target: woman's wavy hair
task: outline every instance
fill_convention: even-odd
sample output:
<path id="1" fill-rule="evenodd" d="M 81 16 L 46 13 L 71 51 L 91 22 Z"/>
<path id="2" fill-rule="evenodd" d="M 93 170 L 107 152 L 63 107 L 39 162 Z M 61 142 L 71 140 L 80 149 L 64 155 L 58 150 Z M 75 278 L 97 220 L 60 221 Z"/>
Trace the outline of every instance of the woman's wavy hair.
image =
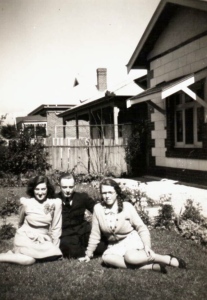
<path id="1" fill-rule="evenodd" d="M 120 213 L 123 209 L 123 202 L 125 199 L 125 197 L 119 185 L 116 181 L 111 178 L 104 178 L 100 183 L 100 193 L 102 193 L 102 187 L 103 185 L 112 186 L 115 190 L 117 194 L 118 209 L 118 213 Z M 103 206 L 104 204 L 103 199 L 102 198 L 101 203 Z"/>
<path id="2" fill-rule="evenodd" d="M 47 198 L 55 198 L 55 188 L 53 184 L 52 184 L 47 176 L 39 175 L 37 176 L 32 178 L 28 183 L 27 189 L 27 193 L 31 198 L 34 197 L 34 190 L 38 184 L 45 183 L 47 187 Z"/>

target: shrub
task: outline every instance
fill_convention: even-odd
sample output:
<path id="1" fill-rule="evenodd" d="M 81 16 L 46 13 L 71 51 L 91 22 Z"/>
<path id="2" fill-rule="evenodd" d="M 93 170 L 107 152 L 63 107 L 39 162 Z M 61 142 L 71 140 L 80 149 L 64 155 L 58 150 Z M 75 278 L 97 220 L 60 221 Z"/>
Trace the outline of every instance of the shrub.
<path id="1" fill-rule="evenodd" d="M 164 204 L 159 211 L 159 213 L 157 217 L 155 217 L 155 227 L 162 227 L 166 228 L 170 230 L 174 227 L 174 218 L 175 220 L 174 211 L 172 205 L 168 204 Z"/>
<path id="2" fill-rule="evenodd" d="M 203 219 L 203 218 L 200 212 L 201 209 L 198 203 L 195 207 L 193 200 L 189 199 L 188 198 L 185 205 L 185 209 L 181 217 L 184 220 L 190 220 L 196 223 L 201 223 Z"/>
<path id="3" fill-rule="evenodd" d="M 147 211 L 138 205 L 134 204 L 136 205 L 134 205 L 137 212 L 140 217 L 144 223 L 145 225 L 150 226 L 152 225 L 151 218 L 150 220 L 149 213 Z"/>
<path id="4" fill-rule="evenodd" d="M 29 170 L 34 170 L 39 173 L 44 173 L 50 169 L 51 165 L 47 161 L 47 157 L 49 154 L 46 148 L 40 139 L 32 139 L 30 135 L 26 133 L 21 133 L 18 138 L 10 140 L 8 145 L 1 145 L 0 169 L 5 173 L 9 173 L 17 175 L 21 174 L 25 174 Z"/>
<path id="5" fill-rule="evenodd" d="M 18 199 L 17 201 L 17 196 L 15 194 L 13 190 L 8 190 L 7 195 L 4 202 L 0 204 L 0 216 L 4 219 L 12 214 L 18 214 L 19 210 L 19 206 L 20 206 Z"/>
<path id="6" fill-rule="evenodd" d="M 7 240 L 13 238 L 16 232 L 16 228 L 10 223 L 9 224 L 5 224 L 1 226 L 0 231 L 0 240 Z"/>
<path id="7" fill-rule="evenodd" d="M 207 245 L 207 229 L 203 226 L 192 221 L 193 220 L 187 219 L 189 220 L 183 220 L 179 227 L 181 231 L 181 235 L 186 238 L 189 239 L 190 239 L 206 247 Z"/>
<path id="8" fill-rule="evenodd" d="M 105 175 L 104 175 L 101 173 L 89 173 L 87 174 L 74 174 L 75 180 L 78 183 L 90 183 L 94 181 L 99 181 L 103 179 Z"/>
<path id="9" fill-rule="evenodd" d="M 185 209 L 183 213 L 180 217 L 179 220 L 179 224 L 177 224 L 177 226 L 182 236 L 188 239 L 190 239 L 200 244 L 205 247 L 207 246 L 207 219 L 201 215 L 200 211 L 201 211 L 200 205 L 198 204 L 195 205 L 191 199 L 187 199 L 185 206 Z"/>

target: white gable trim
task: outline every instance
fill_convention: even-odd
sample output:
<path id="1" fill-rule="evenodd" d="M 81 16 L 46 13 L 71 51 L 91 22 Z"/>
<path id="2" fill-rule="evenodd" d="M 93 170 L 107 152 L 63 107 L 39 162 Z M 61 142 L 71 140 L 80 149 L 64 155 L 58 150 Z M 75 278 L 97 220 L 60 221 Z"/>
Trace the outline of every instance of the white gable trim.
<path id="1" fill-rule="evenodd" d="M 131 107 L 133 105 L 141 103 L 147 101 L 149 105 L 151 101 L 152 103 L 152 97 L 155 98 L 161 97 L 159 98 L 162 99 L 162 100 L 180 91 L 182 91 L 191 97 L 193 100 L 198 102 L 199 104 L 207 109 L 207 103 L 201 98 L 192 91 L 188 86 L 189 86 L 198 81 L 206 77 L 206 69 L 204 73 L 204 71 L 202 71 L 195 75 L 194 74 L 189 77 L 189 76 L 181 80 L 176 83 L 165 85 L 165 86 L 161 88 L 161 91 L 152 93 L 148 94 L 143 94 L 143 96 L 137 94 L 137 98 L 133 97 L 133 99 L 128 99 L 127 102 L 127 108 Z M 165 113 L 164 109 L 163 111 L 162 111 L 155 106 L 153 107 L 162 113 Z M 149 93 L 149 91 L 145 91 L 147 92 Z"/>
<path id="2" fill-rule="evenodd" d="M 174 85 L 163 89 L 161 93 L 161 99 L 164 99 L 181 90 L 182 90 L 186 87 L 194 83 L 195 83 L 195 77 L 193 76 L 189 77 L 191 78 L 185 79 L 185 80 Z"/>

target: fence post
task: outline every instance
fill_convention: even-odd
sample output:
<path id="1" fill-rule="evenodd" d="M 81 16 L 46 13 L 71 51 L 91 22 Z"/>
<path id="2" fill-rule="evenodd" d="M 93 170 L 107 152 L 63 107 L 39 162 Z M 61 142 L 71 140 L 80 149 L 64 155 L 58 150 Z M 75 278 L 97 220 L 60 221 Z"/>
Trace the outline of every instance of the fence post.
<path id="1" fill-rule="evenodd" d="M 118 144 L 118 118 L 119 110 L 121 110 L 117 107 L 115 107 L 113 108 L 114 118 L 114 136 L 115 144 Z"/>

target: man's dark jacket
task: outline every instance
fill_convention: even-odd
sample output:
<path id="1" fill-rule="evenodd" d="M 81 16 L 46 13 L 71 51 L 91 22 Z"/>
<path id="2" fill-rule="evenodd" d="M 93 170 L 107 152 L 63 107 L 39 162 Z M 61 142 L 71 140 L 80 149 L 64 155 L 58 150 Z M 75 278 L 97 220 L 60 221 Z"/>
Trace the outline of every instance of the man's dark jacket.
<path id="1" fill-rule="evenodd" d="M 87 233 L 85 232 L 90 232 L 90 226 L 88 222 L 84 219 L 84 214 L 86 209 L 92 213 L 93 212 L 93 208 L 96 202 L 85 193 L 82 193 L 74 192 L 72 196 L 72 205 L 68 204 L 62 204 L 62 237 L 67 236 L 81 235 Z M 61 199 L 62 199 L 61 191 L 60 193 L 55 196 Z"/>

